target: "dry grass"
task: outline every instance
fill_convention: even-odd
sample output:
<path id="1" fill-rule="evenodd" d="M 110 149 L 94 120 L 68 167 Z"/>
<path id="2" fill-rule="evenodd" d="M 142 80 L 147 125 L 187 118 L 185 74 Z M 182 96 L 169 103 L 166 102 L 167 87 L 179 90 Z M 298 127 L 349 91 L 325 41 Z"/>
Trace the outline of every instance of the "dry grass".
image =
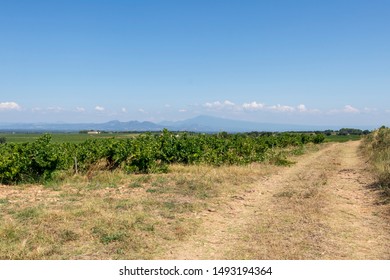
<path id="1" fill-rule="evenodd" d="M 302 165 L 296 166 L 292 169 L 283 171 L 281 175 L 261 183 L 261 187 L 264 191 L 259 207 L 255 210 L 252 220 L 247 226 L 241 239 L 233 249 L 227 251 L 226 259 L 288 259 L 292 260 L 301 259 L 322 259 L 325 252 L 323 248 L 329 229 L 325 222 L 326 208 L 328 201 L 328 195 L 326 191 L 329 170 L 324 170 L 319 163 L 322 157 L 316 162 L 310 161 Z"/>
<path id="2" fill-rule="evenodd" d="M 255 164 L 247 167 L 239 167 L 229 166 L 216 168 L 207 166 L 172 166 L 169 174 L 128 175 L 121 173 L 95 171 L 92 177 L 64 174 L 59 174 L 60 180 L 49 183 L 45 186 L 34 185 L 0 186 L 0 259 L 152 259 L 171 244 L 179 240 L 184 240 L 195 233 L 201 222 L 200 213 L 208 211 L 219 198 L 243 189 L 254 181 L 258 175 L 266 172 L 270 167 Z"/>
<path id="3" fill-rule="evenodd" d="M 294 168 L 285 171 L 282 176 L 272 176 L 272 180 L 261 183 L 260 189 L 273 189 L 258 199 L 256 210 L 250 215 L 251 221 L 245 225 L 240 238 L 235 241 L 235 246 L 226 252 L 222 258 L 233 259 L 344 259 L 388 259 L 390 255 L 390 231 L 388 215 L 389 207 L 377 204 L 380 199 L 379 193 L 370 189 L 373 180 L 362 160 L 358 157 L 356 152 L 359 143 L 343 144 L 330 146 L 319 153 L 300 161 Z"/>
<path id="4" fill-rule="evenodd" d="M 381 190 L 383 198 L 383 203 L 390 203 L 390 128 L 382 127 L 369 135 L 365 137 L 360 148 L 364 156 L 368 159 L 371 164 L 372 168 L 372 172 L 376 175 L 377 180 L 376 187 Z"/>

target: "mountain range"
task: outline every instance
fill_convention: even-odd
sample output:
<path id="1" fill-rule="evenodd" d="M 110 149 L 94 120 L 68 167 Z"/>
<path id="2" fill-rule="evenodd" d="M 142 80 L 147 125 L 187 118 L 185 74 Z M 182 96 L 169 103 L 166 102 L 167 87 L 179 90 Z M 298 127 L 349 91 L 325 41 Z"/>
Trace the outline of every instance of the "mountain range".
<path id="1" fill-rule="evenodd" d="M 104 123 L 16 123 L 0 123 L 0 131 L 17 131 L 40 132 L 48 131 L 49 132 L 76 132 L 84 130 L 117 131 L 115 132 L 126 131 L 159 131 L 165 128 L 174 131 L 182 131 L 205 132 L 209 133 L 222 131 L 231 132 L 271 131 L 308 131 L 332 129 L 336 130 L 342 127 L 331 126 L 280 124 L 255 122 L 227 119 L 209 116 L 200 116 L 182 121 L 171 122 L 167 121 L 156 123 L 145 121 L 134 121 L 122 122 L 115 120 Z M 360 129 L 373 129 L 371 128 L 363 127 Z"/>

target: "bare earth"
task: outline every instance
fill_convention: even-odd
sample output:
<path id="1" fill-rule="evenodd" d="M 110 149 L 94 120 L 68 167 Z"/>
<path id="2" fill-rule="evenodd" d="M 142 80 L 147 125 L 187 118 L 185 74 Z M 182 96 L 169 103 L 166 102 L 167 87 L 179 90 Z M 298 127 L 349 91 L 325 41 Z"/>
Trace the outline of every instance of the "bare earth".
<path id="1" fill-rule="evenodd" d="M 277 173 L 260 178 L 248 189 L 218 202 L 206 212 L 197 215 L 204 221 L 197 233 L 182 241 L 177 241 L 173 247 L 166 248 L 165 253 L 155 256 L 156 259 L 327 259 L 390 259 L 390 240 L 389 205 L 380 205 L 378 193 L 372 186 L 375 182 L 369 172 L 366 164 L 358 153 L 359 142 L 332 143 L 320 151 L 306 154 L 297 158 L 297 163 L 289 167 L 281 167 Z"/>

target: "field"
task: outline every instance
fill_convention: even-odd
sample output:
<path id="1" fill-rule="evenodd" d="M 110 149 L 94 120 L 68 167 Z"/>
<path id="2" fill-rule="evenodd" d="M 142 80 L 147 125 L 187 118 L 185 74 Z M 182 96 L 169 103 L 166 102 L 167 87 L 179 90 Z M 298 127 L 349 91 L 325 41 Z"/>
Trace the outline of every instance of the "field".
<path id="1" fill-rule="evenodd" d="M 325 142 L 338 142 L 340 143 L 350 141 L 356 141 L 362 139 L 362 136 L 358 135 L 330 135 L 325 137 Z"/>
<path id="2" fill-rule="evenodd" d="M 91 135 L 84 133 L 52 133 L 52 141 L 56 143 L 80 143 L 90 139 L 102 139 L 115 137 L 118 138 L 124 138 L 133 137 L 138 134 L 121 133 L 109 134 L 111 133 L 103 134 Z M 5 138 L 8 143 L 25 143 L 32 142 L 36 140 L 44 134 L 42 133 L 14 133 L 16 134 L 8 133 L 0 133 L 0 138 Z"/>
<path id="3" fill-rule="evenodd" d="M 123 138 L 134 137 L 140 134 L 134 133 L 107 133 L 94 135 L 90 135 L 83 133 L 53 133 L 52 136 L 52 141 L 58 143 L 80 143 L 85 141 L 89 139 L 116 138 Z M 21 143 L 32 142 L 36 140 L 44 134 L 40 133 L 14 133 L 16 134 L 8 133 L 0 133 L 0 138 L 4 138 L 10 143 Z M 332 135 L 326 136 L 325 141 L 328 142 L 338 142 L 355 141 L 361 139 L 361 135 Z"/>
<path id="4" fill-rule="evenodd" d="M 263 160 L 240 164 L 170 163 L 168 171 L 161 173 L 150 173 L 128 172 L 121 168 L 106 170 L 104 162 L 75 174 L 66 169 L 55 173 L 52 178 L 41 183 L 21 183 L 0 186 L 0 259 L 390 259 L 389 205 L 384 199 L 382 190 L 375 188 L 379 179 L 372 171 L 365 158 L 361 156 L 360 141 L 350 141 L 341 143 L 332 143 L 293 145 L 270 149 Z"/>

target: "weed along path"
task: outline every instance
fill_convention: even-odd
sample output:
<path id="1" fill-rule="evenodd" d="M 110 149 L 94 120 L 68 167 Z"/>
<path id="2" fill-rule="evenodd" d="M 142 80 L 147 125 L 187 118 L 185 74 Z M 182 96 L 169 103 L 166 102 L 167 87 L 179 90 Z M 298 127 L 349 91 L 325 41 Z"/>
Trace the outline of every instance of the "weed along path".
<path id="1" fill-rule="evenodd" d="M 298 157 L 295 164 L 289 167 L 282 167 L 267 175 L 262 176 L 248 186 L 230 196 L 220 197 L 206 210 L 196 214 L 201 221 L 200 227 L 194 235 L 189 235 L 185 239 L 168 244 L 163 253 L 154 257 L 158 259 L 312 259 L 390 259 L 390 237 L 389 206 L 378 203 L 378 193 L 370 186 L 375 183 L 363 159 L 359 157 L 358 148 L 360 142 L 332 143 L 317 151 Z"/>

